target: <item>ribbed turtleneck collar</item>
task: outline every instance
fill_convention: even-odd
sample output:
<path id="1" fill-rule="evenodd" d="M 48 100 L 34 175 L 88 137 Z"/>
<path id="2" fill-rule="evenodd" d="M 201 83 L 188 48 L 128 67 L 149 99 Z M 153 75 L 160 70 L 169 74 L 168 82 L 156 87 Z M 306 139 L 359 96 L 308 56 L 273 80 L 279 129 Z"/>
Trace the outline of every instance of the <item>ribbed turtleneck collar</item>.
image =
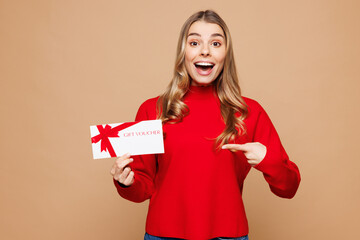
<path id="1" fill-rule="evenodd" d="M 198 86 L 190 85 L 188 93 L 187 92 L 188 97 L 195 98 L 204 98 L 208 97 L 215 96 L 215 87 L 212 83 L 211 85 L 205 86 Z"/>

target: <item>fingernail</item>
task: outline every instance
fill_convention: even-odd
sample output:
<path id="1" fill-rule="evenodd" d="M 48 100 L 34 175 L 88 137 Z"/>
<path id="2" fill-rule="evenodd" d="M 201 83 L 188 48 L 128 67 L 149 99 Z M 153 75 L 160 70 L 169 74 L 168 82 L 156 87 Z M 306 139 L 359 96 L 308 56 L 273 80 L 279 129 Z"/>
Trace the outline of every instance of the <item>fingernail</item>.
<path id="1" fill-rule="evenodd" d="M 222 149 L 226 149 L 226 146 L 222 146 Z"/>

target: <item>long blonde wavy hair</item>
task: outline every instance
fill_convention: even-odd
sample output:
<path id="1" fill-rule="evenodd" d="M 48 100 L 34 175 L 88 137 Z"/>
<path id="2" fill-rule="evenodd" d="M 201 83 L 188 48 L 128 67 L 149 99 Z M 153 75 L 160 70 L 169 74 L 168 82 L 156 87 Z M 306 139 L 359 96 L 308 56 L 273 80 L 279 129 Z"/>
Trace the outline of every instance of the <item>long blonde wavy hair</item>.
<path id="1" fill-rule="evenodd" d="M 178 41 L 177 51 L 173 78 L 163 94 L 159 98 L 157 102 L 157 109 L 158 119 L 161 119 L 163 123 L 176 123 L 182 120 L 189 112 L 188 106 L 183 102 L 183 98 L 188 91 L 191 83 L 191 79 L 186 69 L 184 61 L 185 59 L 185 48 L 187 40 L 187 36 L 190 26 L 197 21 L 203 21 L 209 23 L 214 23 L 220 26 L 225 34 L 226 46 L 226 55 L 223 68 L 216 80 L 213 82 L 215 89 L 220 101 L 221 113 L 226 126 L 224 130 L 216 139 L 215 143 L 219 148 L 224 144 L 233 142 L 236 137 L 241 135 L 246 132 L 245 126 L 243 121 L 246 117 L 248 113 L 248 108 L 245 102 L 241 96 L 241 92 L 238 80 L 234 58 L 231 38 L 230 33 L 223 19 L 215 12 L 211 10 L 197 12 L 188 18 L 182 27 Z M 235 114 L 239 114 L 238 118 Z"/>

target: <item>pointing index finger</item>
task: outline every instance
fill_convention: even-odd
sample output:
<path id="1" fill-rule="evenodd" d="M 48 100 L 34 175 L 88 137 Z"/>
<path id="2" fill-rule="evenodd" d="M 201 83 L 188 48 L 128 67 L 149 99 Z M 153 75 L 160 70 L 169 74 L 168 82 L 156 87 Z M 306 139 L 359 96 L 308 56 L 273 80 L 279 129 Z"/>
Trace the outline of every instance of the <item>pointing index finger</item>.
<path id="1" fill-rule="evenodd" d="M 250 146 L 246 144 L 226 144 L 222 146 L 222 149 L 237 150 L 244 151 L 248 151 L 250 150 Z"/>

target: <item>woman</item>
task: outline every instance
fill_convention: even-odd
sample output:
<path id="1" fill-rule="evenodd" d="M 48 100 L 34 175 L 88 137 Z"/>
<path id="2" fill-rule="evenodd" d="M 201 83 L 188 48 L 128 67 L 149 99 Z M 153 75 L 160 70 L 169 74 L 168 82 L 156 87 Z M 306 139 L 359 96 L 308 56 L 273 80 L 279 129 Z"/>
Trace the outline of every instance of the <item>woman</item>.
<path id="1" fill-rule="evenodd" d="M 147 217 L 145 239 L 189 239 L 194 240 L 217 239 L 248 239 L 248 225 L 242 199 L 243 181 L 252 167 L 262 172 L 273 193 L 280 197 L 291 198 L 295 195 L 300 182 L 300 175 L 297 166 L 289 160 L 276 131 L 264 109 L 254 100 L 241 96 L 233 55 L 232 43 L 229 31 L 225 23 L 215 12 L 208 10 L 194 13 L 183 25 L 178 43 L 176 64 L 173 79 L 163 95 L 149 99 L 140 106 L 135 121 L 161 119 L 163 123 L 165 154 L 135 156 L 125 155 L 116 160 L 111 172 L 118 193 L 124 198 L 134 202 L 140 202 L 150 199 L 149 209 Z"/>

